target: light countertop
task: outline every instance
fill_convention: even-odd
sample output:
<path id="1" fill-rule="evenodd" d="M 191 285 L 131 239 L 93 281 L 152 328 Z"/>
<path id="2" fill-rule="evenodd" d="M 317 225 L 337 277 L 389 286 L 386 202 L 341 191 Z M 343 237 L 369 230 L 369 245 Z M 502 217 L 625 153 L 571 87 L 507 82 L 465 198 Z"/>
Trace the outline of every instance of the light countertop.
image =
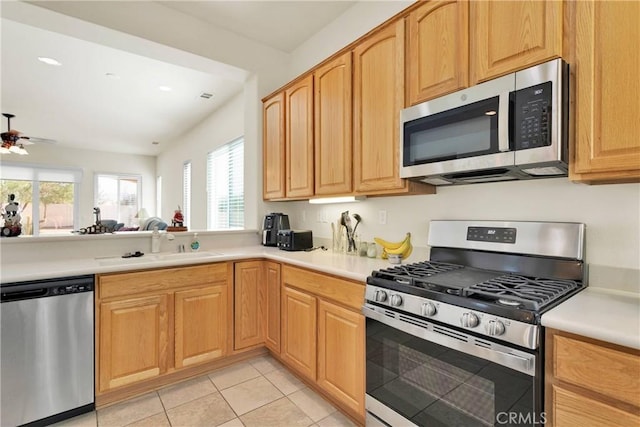
<path id="1" fill-rule="evenodd" d="M 640 295 L 630 292 L 624 292 L 596 287 L 589 287 L 573 297 L 542 315 L 542 325 L 548 327 L 603 341 L 636 349 L 640 349 Z"/>
<path id="2" fill-rule="evenodd" d="M 1 276 L 2 283 L 6 283 L 72 276 L 169 267 L 255 258 L 263 258 L 324 272 L 364 283 L 373 270 L 389 267 L 388 261 L 377 258 L 376 259 L 335 253 L 318 249 L 310 252 L 286 252 L 273 247 L 253 246 L 236 248 L 218 248 L 213 251 L 204 250 L 198 253 L 197 258 L 188 258 L 170 259 L 178 254 L 169 253 L 147 254 L 139 258 L 121 259 L 117 257 L 80 258 L 62 261 L 13 263 L 2 267 Z"/>

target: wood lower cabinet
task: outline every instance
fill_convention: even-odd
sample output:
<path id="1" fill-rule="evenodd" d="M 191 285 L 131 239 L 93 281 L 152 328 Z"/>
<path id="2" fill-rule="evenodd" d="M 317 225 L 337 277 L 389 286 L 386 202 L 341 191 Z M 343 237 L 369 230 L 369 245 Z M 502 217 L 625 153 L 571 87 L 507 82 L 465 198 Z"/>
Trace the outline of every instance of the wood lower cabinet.
<path id="1" fill-rule="evenodd" d="M 279 263 L 265 261 L 265 282 L 266 290 L 265 294 L 266 298 L 265 303 L 265 307 L 263 315 L 265 346 L 275 353 L 280 355 L 281 343 L 281 267 Z"/>
<path id="2" fill-rule="evenodd" d="M 469 83 L 469 5 L 467 0 L 434 0 L 423 3 L 409 14 L 407 31 L 408 37 L 406 69 L 408 92 L 407 105 L 414 105 L 467 87 Z"/>
<path id="3" fill-rule="evenodd" d="M 228 353 L 227 344 L 227 336 L 228 286 L 225 284 L 216 286 L 175 292 L 175 367 L 177 368 L 213 360 L 219 358 Z M 216 325 L 215 329 L 203 325 Z"/>
<path id="4" fill-rule="evenodd" d="M 281 358 L 283 362 L 294 370 L 315 383 L 319 389 L 342 409 L 355 419 L 364 424 L 365 366 L 365 320 L 360 311 L 364 297 L 364 284 L 357 283 L 327 275 L 290 266 L 282 265 L 282 321 Z"/>
<path id="5" fill-rule="evenodd" d="M 511 0 L 507 1 L 470 1 L 470 29 L 469 41 L 471 85 L 561 56 L 563 52 L 563 1 L 522 1 Z"/>
<path id="6" fill-rule="evenodd" d="M 137 387 L 141 384 L 192 366 L 205 363 L 226 356 L 229 352 L 232 297 L 229 291 L 230 267 L 226 262 L 198 266 L 161 269 L 128 273 L 101 274 L 97 276 L 96 299 L 96 341 L 97 345 L 96 364 L 96 396 L 102 396 L 109 392 L 130 386 Z"/>
<path id="7" fill-rule="evenodd" d="M 576 30 L 571 33 L 574 62 L 571 69 L 574 79 L 575 107 L 572 111 L 575 117 L 574 154 L 570 168 L 570 179 L 588 183 L 640 182 L 640 46 L 640 1 L 580 1 L 567 3 L 571 25 Z"/>
<path id="8" fill-rule="evenodd" d="M 318 305 L 318 367 L 317 382 L 325 391 L 348 406 L 356 413 L 364 413 L 364 391 L 365 379 L 362 364 L 365 359 L 365 321 L 363 315 L 327 301 L 319 300 Z"/>
<path id="9" fill-rule="evenodd" d="M 100 304 L 99 313 L 100 367 L 98 377 L 98 391 L 104 391 L 137 382 L 164 374 L 168 370 L 169 332 L 169 294 L 159 294 L 141 297 L 121 299 Z"/>
<path id="10" fill-rule="evenodd" d="M 545 341 L 546 345 L 545 411 L 548 425 L 559 427 L 590 426 L 623 426 L 640 425 L 640 350 L 631 349 L 547 328 Z"/>
<path id="11" fill-rule="evenodd" d="M 264 302 L 264 266 L 262 261 L 247 261 L 235 263 L 234 286 L 234 349 L 236 350 L 253 346 L 264 343 L 263 325 L 262 322 L 263 318 Z"/>
<path id="12" fill-rule="evenodd" d="M 304 292 L 296 290 L 285 285 L 282 289 L 282 338 L 281 357 L 284 362 L 309 379 L 315 381 L 316 377 L 316 335 L 317 327 L 316 310 L 317 302 L 315 297 Z"/>

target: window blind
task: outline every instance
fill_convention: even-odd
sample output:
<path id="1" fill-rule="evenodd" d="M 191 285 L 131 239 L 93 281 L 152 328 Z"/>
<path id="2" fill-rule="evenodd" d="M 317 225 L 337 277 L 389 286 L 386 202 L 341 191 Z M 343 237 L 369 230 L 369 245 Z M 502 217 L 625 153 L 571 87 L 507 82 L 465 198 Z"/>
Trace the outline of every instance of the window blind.
<path id="1" fill-rule="evenodd" d="M 207 221 L 208 229 L 244 229 L 244 138 L 239 138 L 207 154 L 207 204 L 208 208 Z"/>
<path id="2" fill-rule="evenodd" d="M 191 196 L 191 161 L 186 161 L 183 165 L 183 203 L 182 210 L 184 221 L 184 226 L 190 226 Z"/>
<path id="3" fill-rule="evenodd" d="M 82 169 L 76 169 L 54 168 L 43 166 L 19 163 L 3 163 L 0 167 L 0 179 L 11 180 L 33 181 L 56 182 L 78 183 L 82 181 Z"/>

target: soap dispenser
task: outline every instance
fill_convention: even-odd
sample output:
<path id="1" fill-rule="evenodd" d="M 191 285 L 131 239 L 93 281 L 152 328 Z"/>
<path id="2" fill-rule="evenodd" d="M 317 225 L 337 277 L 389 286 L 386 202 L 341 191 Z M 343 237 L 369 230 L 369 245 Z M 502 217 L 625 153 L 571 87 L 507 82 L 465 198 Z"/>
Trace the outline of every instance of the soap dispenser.
<path id="1" fill-rule="evenodd" d="M 195 252 L 199 250 L 200 246 L 200 244 L 198 238 L 198 234 L 196 233 L 195 232 L 190 245 L 191 249 L 191 251 Z"/>
<path id="2" fill-rule="evenodd" d="M 151 235 L 152 239 L 151 246 L 151 251 L 152 253 L 156 253 L 160 252 L 160 234 L 157 226 L 154 226 L 154 228 Z"/>

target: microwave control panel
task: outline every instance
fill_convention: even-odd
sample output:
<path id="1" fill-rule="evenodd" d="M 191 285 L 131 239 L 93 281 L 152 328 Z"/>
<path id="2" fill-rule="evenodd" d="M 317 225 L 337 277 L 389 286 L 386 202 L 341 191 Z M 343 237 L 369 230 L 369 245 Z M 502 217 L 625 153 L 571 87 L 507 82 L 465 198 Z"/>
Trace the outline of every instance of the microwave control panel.
<path id="1" fill-rule="evenodd" d="M 546 82 L 541 84 L 530 87 L 513 92 L 514 112 L 514 140 L 516 150 L 535 148 L 551 145 L 551 116 L 552 94 L 552 82 Z"/>

